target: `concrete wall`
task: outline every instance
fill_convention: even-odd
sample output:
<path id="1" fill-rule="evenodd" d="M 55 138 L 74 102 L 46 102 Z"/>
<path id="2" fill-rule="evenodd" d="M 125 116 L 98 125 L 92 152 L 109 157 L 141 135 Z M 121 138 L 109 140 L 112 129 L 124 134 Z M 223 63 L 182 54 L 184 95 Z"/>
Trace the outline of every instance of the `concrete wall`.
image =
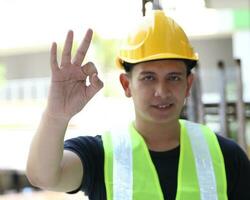
<path id="1" fill-rule="evenodd" d="M 233 88 L 235 81 L 234 67 L 235 65 L 233 56 L 232 39 L 230 36 L 220 38 L 200 39 L 196 39 L 190 40 L 196 52 L 198 52 L 200 60 L 201 78 L 202 90 L 206 93 L 219 93 L 219 86 L 221 77 L 217 66 L 218 61 L 220 60 L 224 61 L 226 69 L 226 74 L 229 88 Z"/>
<path id="2" fill-rule="evenodd" d="M 46 77 L 50 76 L 49 54 L 49 51 L 38 51 L 40 52 L 35 52 L 25 53 L 21 54 L 4 56 L 0 57 L 0 63 L 5 66 L 5 71 L 6 77 L 5 77 L 7 80 L 14 79 L 37 78 L 35 77 Z"/>
<path id="3" fill-rule="evenodd" d="M 242 69 L 243 86 L 244 92 L 244 97 L 245 101 L 250 101 L 250 81 L 249 77 L 250 69 L 250 32 L 249 30 L 247 31 L 243 31 L 235 32 L 233 36 L 233 48 L 234 56 L 240 59 L 241 59 Z"/>

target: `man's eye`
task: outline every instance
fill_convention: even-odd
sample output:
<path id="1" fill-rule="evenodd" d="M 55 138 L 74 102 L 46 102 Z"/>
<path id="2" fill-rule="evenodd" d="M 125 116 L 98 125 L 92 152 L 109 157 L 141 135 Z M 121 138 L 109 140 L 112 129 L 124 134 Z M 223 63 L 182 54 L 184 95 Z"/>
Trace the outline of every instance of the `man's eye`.
<path id="1" fill-rule="evenodd" d="M 153 76 L 146 76 L 142 77 L 142 80 L 151 81 L 155 79 Z"/>
<path id="2" fill-rule="evenodd" d="M 178 81 L 182 79 L 178 76 L 170 76 L 168 79 L 171 81 Z"/>

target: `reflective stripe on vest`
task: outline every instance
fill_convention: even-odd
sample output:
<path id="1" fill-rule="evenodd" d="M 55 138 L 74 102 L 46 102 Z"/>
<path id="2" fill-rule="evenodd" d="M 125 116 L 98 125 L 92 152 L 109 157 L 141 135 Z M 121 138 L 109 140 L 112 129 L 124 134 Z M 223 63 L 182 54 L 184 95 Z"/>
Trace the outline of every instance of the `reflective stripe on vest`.
<path id="1" fill-rule="evenodd" d="M 105 183 L 108 200 L 164 200 L 156 170 L 152 161 L 147 147 L 142 137 L 135 129 L 132 124 L 128 130 L 118 131 L 112 131 L 103 135 L 103 141 L 105 157 Z M 177 187 L 176 200 L 227 200 L 225 167 L 223 157 L 215 134 L 206 126 L 196 124 L 188 121 L 180 120 L 181 129 L 180 146 L 180 154 L 178 170 L 178 183 Z"/>

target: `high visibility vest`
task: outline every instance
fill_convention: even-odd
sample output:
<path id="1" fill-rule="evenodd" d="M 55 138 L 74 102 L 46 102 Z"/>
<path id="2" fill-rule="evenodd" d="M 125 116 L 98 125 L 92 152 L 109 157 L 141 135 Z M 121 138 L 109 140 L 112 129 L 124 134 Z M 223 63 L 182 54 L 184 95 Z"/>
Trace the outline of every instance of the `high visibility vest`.
<path id="1" fill-rule="evenodd" d="M 103 142 L 105 159 L 104 170 L 106 191 L 108 200 L 164 200 L 158 176 L 154 165 L 151 159 L 149 151 L 143 138 L 136 130 L 132 123 L 127 130 L 121 130 L 120 132 L 112 131 L 106 133 L 102 136 Z M 227 200 L 227 186 L 224 160 L 216 135 L 206 126 L 188 121 L 180 120 L 181 131 L 180 138 L 180 152 L 178 168 L 178 182 L 177 187 L 176 200 Z"/>

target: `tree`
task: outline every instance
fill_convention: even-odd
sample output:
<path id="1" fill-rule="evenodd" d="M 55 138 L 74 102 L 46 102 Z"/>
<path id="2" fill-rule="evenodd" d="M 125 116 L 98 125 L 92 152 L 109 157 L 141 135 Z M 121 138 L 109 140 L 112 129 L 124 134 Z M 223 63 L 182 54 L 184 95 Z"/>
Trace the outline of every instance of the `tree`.
<path id="1" fill-rule="evenodd" d="M 105 84 L 104 91 L 104 95 L 107 96 L 114 96 L 119 95 L 118 89 L 119 85 L 120 84 L 112 84 L 113 82 L 118 80 L 116 76 L 112 73 L 115 73 L 118 69 L 115 65 L 115 59 L 117 55 L 118 48 L 119 42 L 118 40 L 110 39 L 105 39 L 100 36 L 101 35 L 95 34 L 93 38 L 92 44 L 94 52 L 94 56 L 97 63 L 103 73 Z M 116 80 L 113 79 L 116 78 Z"/>
<path id="2" fill-rule="evenodd" d="M 98 61 L 102 66 L 103 73 L 104 72 L 110 72 L 115 69 L 115 58 L 117 54 L 118 46 L 118 41 L 113 39 L 105 39 L 100 36 L 101 35 L 95 34 L 93 38 L 93 44 L 95 56 Z"/>

